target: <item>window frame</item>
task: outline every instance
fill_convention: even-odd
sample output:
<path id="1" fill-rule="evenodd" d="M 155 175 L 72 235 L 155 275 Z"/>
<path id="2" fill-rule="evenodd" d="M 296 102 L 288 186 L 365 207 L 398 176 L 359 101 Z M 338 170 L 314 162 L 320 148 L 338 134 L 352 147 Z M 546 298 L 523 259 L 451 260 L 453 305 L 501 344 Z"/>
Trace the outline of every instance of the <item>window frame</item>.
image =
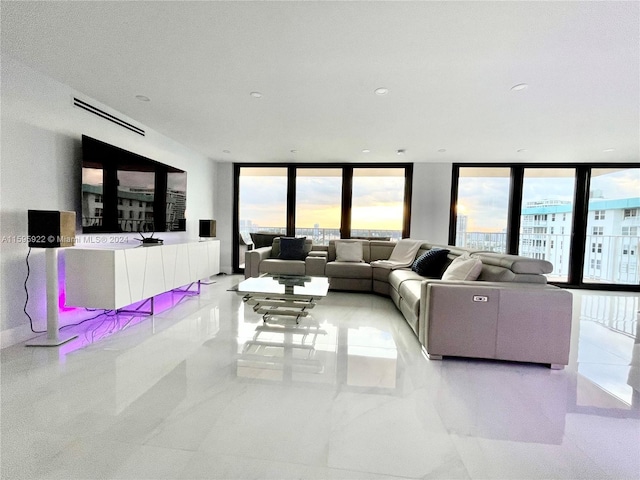
<path id="1" fill-rule="evenodd" d="M 503 163 L 453 163 L 452 168 L 452 178 L 450 208 L 449 235 L 448 243 L 454 245 L 456 238 L 456 224 L 457 218 L 455 206 L 457 202 L 460 168 L 509 168 L 511 172 L 509 199 L 509 211 L 506 236 L 507 249 L 506 253 L 513 254 L 518 254 L 518 247 L 524 176 L 525 170 L 534 168 L 553 169 L 575 169 L 575 186 L 573 204 L 572 233 L 569 249 L 569 274 L 566 282 L 549 282 L 555 285 L 579 289 L 640 292 L 640 285 L 610 283 L 602 284 L 584 282 L 584 261 L 587 250 L 591 248 L 586 243 L 588 235 L 587 229 L 590 183 L 592 170 L 607 168 L 632 169 L 637 169 L 638 165 L 634 163 L 529 163 L 525 164 Z"/>
<path id="2" fill-rule="evenodd" d="M 232 248 L 232 268 L 234 273 L 242 273 L 244 269 L 240 269 L 239 248 L 239 212 L 240 176 L 242 168 L 287 168 L 287 191 L 286 236 L 295 236 L 296 188 L 296 174 L 298 169 L 342 169 L 342 177 L 341 219 L 340 232 L 341 238 L 351 238 L 351 211 L 353 176 L 354 169 L 364 168 L 387 169 L 404 169 L 404 191 L 402 229 L 402 239 L 410 236 L 413 169 L 413 163 L 301 163 L 281 163 L 234 163 L 234 190 Z"/>

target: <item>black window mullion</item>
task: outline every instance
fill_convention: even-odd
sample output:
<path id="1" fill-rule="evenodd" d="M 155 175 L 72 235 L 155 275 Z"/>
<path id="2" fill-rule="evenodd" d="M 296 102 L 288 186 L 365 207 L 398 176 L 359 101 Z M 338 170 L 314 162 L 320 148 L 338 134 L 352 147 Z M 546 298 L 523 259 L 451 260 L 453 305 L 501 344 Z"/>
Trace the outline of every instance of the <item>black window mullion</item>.
<path id="1" fill-rule="evenodd" d="M 405 238 L 410 238 L 411 209 L 412 191 L 413 163 L 405 167 L 405 176 L 404 195 L 404 199 L 402 237 Z"/>
<path id="2" fill-rule="evenodd" d="M 579 166 L 576 170 L 576 182 L 574 195 L 574 204 L 570 244 L 569 267 L 567 283 L 570 285 L 578 286 L 582 284 L 584 269 L 584 263 L 586 244 L 590 181 L 591 167 L 585 166 Z"/>
<path id="3" fill-rule="evenodd" d="M 232 253 L 232 268 L 234 273 L 240 273 L 241 271 L 240 267 L 239 242 L 240 237 L 239 230 L 240 232 L 239 211 L 240 180 L 241 166 L 238 164 L 234 164 L 234 172 L 233 187 L 234 191 L 233 206 L 233 221 L 234 227 L 232 233 L 232 240 L 233 244 Z"/>
<path id="4" fill-rule="evenodd" d="M 458 193 L 460 169 L 460 166 L 454 164 L 453 167 L 451 185 L 451 192 L 449 216 L 449 232 L 448 245 L 456 245 L 457 225 L 457 211 Z"/>
<path id="5" fill-rule="evenodd" d="M 296 200 L 296 167 L 290 165 L 287 170 L 288 171 L 287 178 L 288 180 L 287 197 L 286 231 L 286 235 L 290 237 L 295 237 L 295 222 Z"/>
<path id="6" fill-rule="evenodd" d="M 511 167 L 510 181 L 509 206 L 507 223 L 506 244 L 507 253 L 512 254 L 519 254 L 519 241 L 521 218 L 524 172 L 524 167 Z"/>
<path id="7" fill-rule="evenodd" d="M 341 207 L 342 211 L 340 233 L 341 238 L 351 238 L 351 223 L 352 201 L 353 170 L 353 167 L 343 167 L 342 186 L 342 203 Z"/>

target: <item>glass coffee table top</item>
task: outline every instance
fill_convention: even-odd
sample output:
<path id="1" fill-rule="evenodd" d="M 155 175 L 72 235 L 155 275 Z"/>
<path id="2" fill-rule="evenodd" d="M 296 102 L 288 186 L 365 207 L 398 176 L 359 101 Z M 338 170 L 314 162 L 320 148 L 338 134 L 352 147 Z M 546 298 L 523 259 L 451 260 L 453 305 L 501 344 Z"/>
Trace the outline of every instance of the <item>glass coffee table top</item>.
<path id="1" fill-rule="evenodd" d="M 246 279 L 231 289 L 239 294 L 273 294 L 275 299 L 278 295 L 309 297 L 323 297 L 327 295 L 329 285 L 328 278 L 324 277 L 297 276 L 291 275 L 268 275 L 265 276 Z"/>

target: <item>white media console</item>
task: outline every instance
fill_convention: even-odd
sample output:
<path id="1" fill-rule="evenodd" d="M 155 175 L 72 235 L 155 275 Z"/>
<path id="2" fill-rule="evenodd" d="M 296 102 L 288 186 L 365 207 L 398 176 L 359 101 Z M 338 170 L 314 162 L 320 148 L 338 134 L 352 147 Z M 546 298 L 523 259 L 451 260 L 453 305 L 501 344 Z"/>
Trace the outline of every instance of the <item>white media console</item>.
<path id="1" fill-rule="evenodd" d="M 209 240 L 208 241 L 131 247 L 80 248 L 74 247 L 65 249 L 65 268 L 66 304 L 70 306 L 116 310 L 165 292 L 197 282 L 220 272 L 220 240 Z"/>

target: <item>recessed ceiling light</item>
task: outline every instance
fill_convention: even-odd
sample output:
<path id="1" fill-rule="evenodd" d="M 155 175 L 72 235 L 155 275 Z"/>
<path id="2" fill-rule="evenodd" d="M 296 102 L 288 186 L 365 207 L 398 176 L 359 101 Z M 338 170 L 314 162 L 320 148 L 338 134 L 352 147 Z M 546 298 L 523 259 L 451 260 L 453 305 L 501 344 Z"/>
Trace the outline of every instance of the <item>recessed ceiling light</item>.
<path id="1" fill-rule="evenodd" d="M 223 153 L 227 154 L 231 153 L 230 150 L 223 150 Z"/>
<path id="2" fill-rule="evenodd" d="M 604 150 L 602 151 L 604 152 L 611 152 L 615 151 L 615 148 L 608 148 Z"/>
<path id="3" fill-rule="evenodd" d="M 298 152 L 296 149 L 292 149 L 292 150 L 289 151 L 294 154 Z"/>
<path id="4" fill-rule="evenodd" d="M 525 149 L 518 149 L 517 152 L 520 153 L 526 152 L 529 150 Z"/>
<path id="5" fill-rule="evenodd" d="M 254 91 L 250 93 L 251 96 L 255 98 L 261 98 L 263 96 L 262 93 L 255 91 Z"/>
<path id="6" fill-rule="evenodd" d="M 375 94 L 380 96 L 385 95 L 389 93 L 389 89 L 385 87 L 378 87 L 374 92 Z"/>
<path id="7" fill-rule="evenodd" d="M 398 149 L 396 152 L 397 155 L 404 155 L 406 151 L 405 149 Z"/>
<path id="8" fill-rule="evenodd" d="M 136 95 L 135 98 L 140 101 L 145 102 L 150 102 L 150 98 L 144 95 Z"/>
<path id="9" fill-rule="evenodd" d="M 370 150 L 368 149 L 364 149 L 363 148 L 362 153 L 370 153 Z"/>
<path id="10" fill-rule="evenodd" d="M 438 152 L 443 153 L 447 151 L 446 149 L 442 148 L 438 150 Z"/>
<path id="11" fill-rule="evenodd" d="M 520 91 L 528 88 L 528 84 L 524 83 L 523 83 L 512 86 L 511 89 L 513 91 Z"/>

